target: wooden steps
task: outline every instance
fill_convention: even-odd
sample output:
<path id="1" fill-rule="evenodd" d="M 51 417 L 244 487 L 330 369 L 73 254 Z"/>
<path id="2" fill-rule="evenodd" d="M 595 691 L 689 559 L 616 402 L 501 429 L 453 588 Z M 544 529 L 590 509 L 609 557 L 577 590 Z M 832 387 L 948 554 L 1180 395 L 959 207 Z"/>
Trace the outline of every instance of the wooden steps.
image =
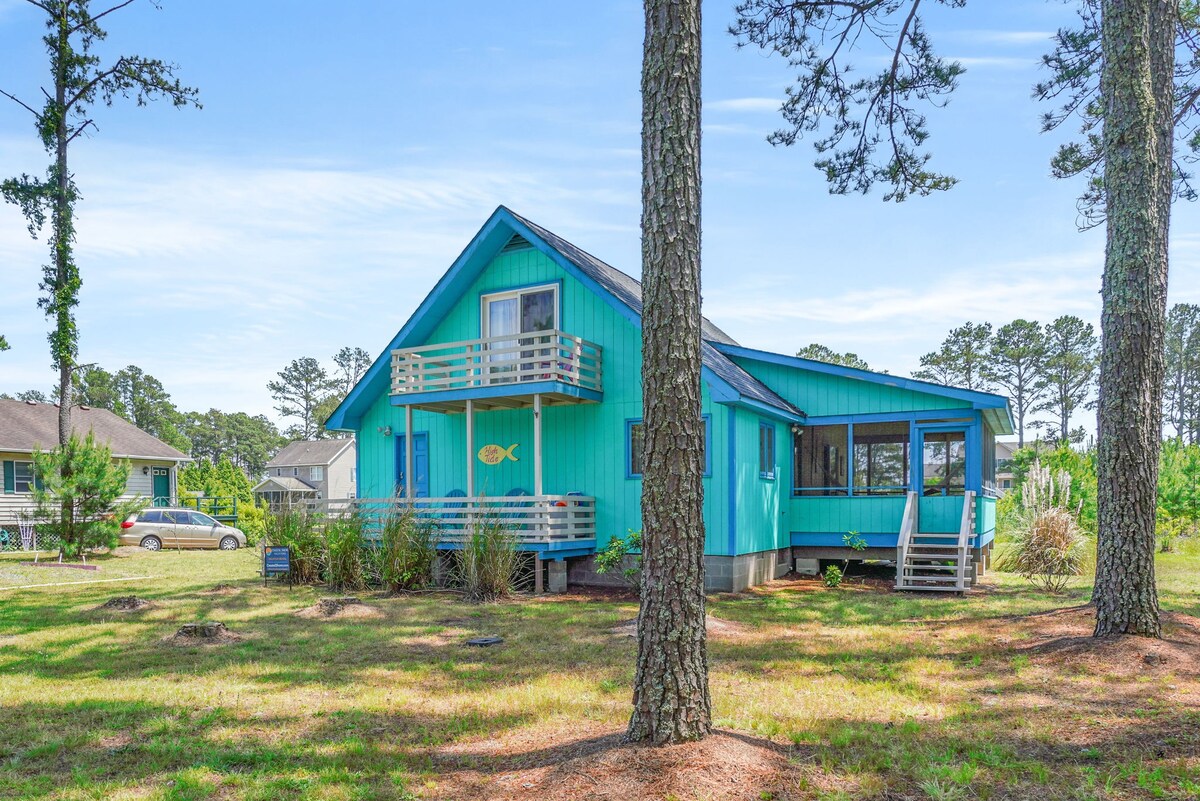
<path id="1" fill-rule="evenodd" d="M 897 549 L 896 590 L 964 593 L 969 589 L 974 573 L 971 563 L 970 545 L 975 519 L 975 500 L 973 492 L 966 492 L 964 499 L 964 506 L 959 533 L 925 533 L 917 531 L 917 511 L 918 497 L 916 493 L 909 494 Z"/>

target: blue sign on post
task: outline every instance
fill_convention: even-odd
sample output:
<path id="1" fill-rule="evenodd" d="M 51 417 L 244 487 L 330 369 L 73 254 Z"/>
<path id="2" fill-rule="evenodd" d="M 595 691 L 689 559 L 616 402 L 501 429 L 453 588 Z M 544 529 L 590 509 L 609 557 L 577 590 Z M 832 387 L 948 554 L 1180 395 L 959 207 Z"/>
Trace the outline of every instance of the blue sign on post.
<path id="1" fill-rule="evenodd" d="M 276 574 L 286 574 L 290 572 L 290 548 L 286 546 L 265 546 L 264 551 L 264 562 L 263 571 L 264 577 Z"/>

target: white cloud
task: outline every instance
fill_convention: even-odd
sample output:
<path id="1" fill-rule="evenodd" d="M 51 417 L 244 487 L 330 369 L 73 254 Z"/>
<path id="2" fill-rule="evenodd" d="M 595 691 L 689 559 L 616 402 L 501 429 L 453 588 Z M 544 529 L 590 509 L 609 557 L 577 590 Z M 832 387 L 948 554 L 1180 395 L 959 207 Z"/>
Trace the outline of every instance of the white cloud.
<path id="1" fill-rule="evenodd" d="M 746 97 L 705 102 L 704 109 L 709 111 L 730 112 L 777 112 L 783 103 L 779 98 L 763 97 Z"/>
<path id="2" fill-rule="evenodd" d="M 983 69 L 988 68 L 1011 69 L 1025 69 L 1039 66 L 1039 61 L 1034 58 L 1025 58 L 990 56 L 975 57 L 971 56 L 952 56 L 947 58 L 948 61 L 956 61 L 965 67 Z"/>
<path id="3" fill-rule="evenodd" d="M 951 37 L 958 40 L 963 40 L 980 43 L 1019 47 L 1034 44 L 1047 44 L 1052 38 L 1055 32 L 1049 31 L 1013 31 L 991 30 L 969 30 L 953 33 Z"/>

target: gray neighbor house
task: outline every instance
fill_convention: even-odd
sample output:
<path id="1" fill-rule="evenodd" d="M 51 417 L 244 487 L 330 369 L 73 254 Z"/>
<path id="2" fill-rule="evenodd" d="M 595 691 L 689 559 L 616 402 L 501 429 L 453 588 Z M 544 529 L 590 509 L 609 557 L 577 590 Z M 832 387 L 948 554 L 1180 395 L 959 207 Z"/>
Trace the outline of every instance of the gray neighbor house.
<path id="1" fill-rule="evenodd" d="M 180 464 L 192 460 L 187 455 L 147 433 L 108 410 L 79 406 L 72 408 L 72 426 L 74 433 L 81 437 L 92 431 L 97 442 L 109 446 L 115 459 L 129 460 L 131 468 L 123 499 L 141 497 L 154 504 L 163 505 L 170 503 L 177 497 L 177 472 Z M 0 399 L 0 466 L 3 472 L 3 490 L 0 494 L 0 528 L 13 530 L 21 517 L 32 512 L 35 506 L 32 493 L 35 482 L 32 467 L 32 454 L 35 449 L 48 450 L 58 445 L 58 408 L 56 404 Z"/>
<path id="2" fill-rule="evenodd" d="M 335 498 L 339 499 L 356 497 L 356 446 L 353 438 L 310 441 L 301 440 L 289 443 L 266 464 L 266 478 L 253 489 L 257 500 L 264 501 L 274 511 L 298 502 Z"/>

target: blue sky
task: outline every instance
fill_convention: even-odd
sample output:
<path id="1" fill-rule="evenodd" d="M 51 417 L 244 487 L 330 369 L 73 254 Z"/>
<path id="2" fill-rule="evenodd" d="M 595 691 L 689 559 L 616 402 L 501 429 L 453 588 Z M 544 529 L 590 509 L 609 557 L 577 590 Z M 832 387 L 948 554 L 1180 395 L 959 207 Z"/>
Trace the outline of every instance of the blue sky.
<path id="1" fill-rule="evenodd" d="M 179 63 L 181 78 L 201 91 L 203 111 L 123 104 L 96 112 L 99 134 L 76 145 L 73 160 L 80 192 L 78 255 L 83 274 L 81 359 L 115 370 L 132 362 L 161 379 L 181 408 L 273 413 L 265 383 L 292 358 L 311 355 L 326 361 L 344 344 L 378 353 L 494 208 L 503 203 L 631 274 L 638 275 L 641 4 L 635 1 L 462 3 L 165 0 L 160 11 L 144 0 L 110 18 L 104 51 L 159 56 Z M 961 179 L 953 191 L 896 205 L 871 196 L 828 196 L 808 143 L 781 149 L 766 144 L 790 71 L 775 57 L 733 47 L 731 1 L 704 7 L 704 312 L 746 346 L 789 352 L 814 341 L 858 353 L 879 369 L 908 374 L 951 328 L 967 320 L 1049 319 L 1068 312 L 1098 323 L 1104 231 L 1077 232 L 1075 202 L 1080 184 L 1050 179 L 1047 163 L 1059 138 L 1038 133 L 1039 106 L 1029 97 L 1051 31 L 1072 21 L 1069 3 L 1011 0 L 927 12 L 938 51 L 968 67 L 950 106 L 929 112 L 935 165 Z M 53 380 L 36 291 L 46 246 L 29 238 L 16 208 L 0 206 L 0 328 L 14 348 L 0 357 L 0 392 L 49 387 Z M 0 87 L 34 101 L 46 76 L 40 19 L 22 0 L 0 0 Z M 1200 302 L 1198 209 L 1184 203 L 1174 209 L 1171 302 Z M 7 101 L 0 105 L 0 173 L 42 172 L 46 162 L 26 113 Z M 864 70 L 878 66 L 878 52 L 856 58 Z"/>

